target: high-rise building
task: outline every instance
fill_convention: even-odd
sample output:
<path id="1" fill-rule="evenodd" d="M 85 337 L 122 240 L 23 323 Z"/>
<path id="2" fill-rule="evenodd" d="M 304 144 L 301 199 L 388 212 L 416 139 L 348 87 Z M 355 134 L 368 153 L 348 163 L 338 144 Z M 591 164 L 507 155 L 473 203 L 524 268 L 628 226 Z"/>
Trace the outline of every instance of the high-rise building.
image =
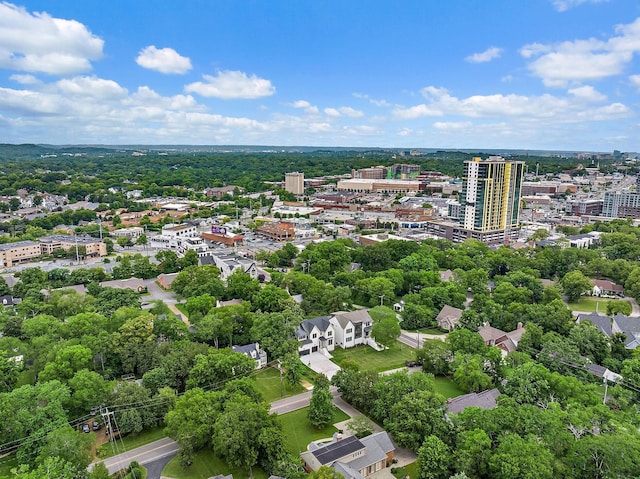
<path id="1" fill-rule="evenodd" d="M 626 190 L 624 191 L 605 192 L 602 212 L 602 216 L 613 218 L 632 218 L 636 219 L 640 218 L 640 193 Z"/>
<path id="2" fill-rule="evenodd" d="M 461 206 L 459 219 L 465 229 L 481 232 L 505 232 L 504 237 L 509 239 L 511 229 L 517 226 L 519 221 L 521 192 L 525 162 L 519 161 L 508 161 L 498 156 L 491 156 L 487 159 L 476 158 L 464 162 L 465 169 L 460 200 Z"/>
<path id="3" fill-rule="evenodd" d="M 302 195 L 304 192 L 304 173 L 296 172 L 285 173 L 285 190 L 296 195 Z"/>

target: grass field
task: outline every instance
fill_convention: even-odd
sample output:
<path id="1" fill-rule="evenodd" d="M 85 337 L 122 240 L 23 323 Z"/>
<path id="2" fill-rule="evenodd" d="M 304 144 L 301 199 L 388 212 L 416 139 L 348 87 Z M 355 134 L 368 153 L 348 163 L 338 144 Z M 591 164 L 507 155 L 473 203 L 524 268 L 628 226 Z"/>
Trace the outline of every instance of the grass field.
<path id="1" fill-rule="evenodd" d="M 336 407 L 332 423 L 328 426 L 322 429 L 317 429 L 310 424 L 307 419 L 308 407 L 284 414 L 278 416 L 278 421 L 282 424 L 288 448 L 294 455 L 306 450 L 308 444 L 313 441 L 325 438 L 330 438 L 337 430 L 332 424 L 346 420 L 350 417 Z"/>
<path id="2" fill-rule="evenodd" d="M 418 475 L 418 461 L 409 464 L 403 467 L 395 468 L 393 474 L 397 479 L 404 479 L 407 475 L 412 479 L 417 479 Z"/>
<path id="3" fill-rule="evenodd" d="M 458 388 L 456 384 L 450 379 L 445 377 L 435 377 L 435 390 L 446 398 L 453 398 L 465 394 L 462 390 Z"/>
<path id="4" fill-rule="evenodd" d="M 281 384 L 279 371 L 275 368 L 269 367 L 260 371 L 251 377 L 254 382 L 256 388 L 262 395 L 266 402 L 271 402 L 275 400 L 304 392 L 304 388 L 300 385 L 293 387 L 288 386 L 285 380 Z"/>
<path id="5" fill-rule="evenodd" d="M 597 311 L 602 314 L 606 314 L 607 308 L 607 303 L 611 301 L 615 303 L 621 302 L 625 302 L 624 300 L 620 300 L 604 298 L 586 297 L 581 297 L 579 302 L 573 303 L 568 303 L 568 307 L 573 311 L 593 312 Z"/>
<path id="6" fill-rule="evenodd" d="M 359 346 L 345 350 L 338 348 L 331 352 L 333 356 L 333 361 L 338 364 L 345 359 L 350 359 L 357 363 L 361 369 L 373 369 L 377 371 L 384 371 L 397 368 L 404 367 L 407 360 L 415 360 L 415 353 L 413 349 L 397 341 L 384 351 L 377 351 L 368 346 Z"/>
<path id="7" fill-rule="evenodd" d="M 122 445 L 118 439 L 116 453 L 122 453 L 163 438 L 168 436 L 164 432 L 163 426 L 146 431 L 144 431 L 136 435 L 128 435 L 123 437 L 122 441 L 125 451 L 122 451 Z M 110 442 L 108 442 L 98 447 L 96 454 L 98 458 L 103 459 L 113 456 L 114 452 Z M 104 428 L 99 431 L 95 434 L 104 434 Z"/>
<path id="8" fill-rule="evenodd" d="M 177 456 L 172 459 L 167 465 L 162 472 L 162 476 L 177 479 L 207 479 L 220 474 L 227 475 L 232 474 L 235 479 L 247 479 L 249 475 L 248 471 L 243 468 L 237 468 L 228 466 L 224 461 L 214 455 L 213 451 L 209 449 L 204 449 L 194 454 L 194 460 L 192 465 L 184 470 L 180 464 Z M 253 475 L 254 479 L 267 479 L 267 474 L 260 468 L 256 466 L 252 468 Z"/>

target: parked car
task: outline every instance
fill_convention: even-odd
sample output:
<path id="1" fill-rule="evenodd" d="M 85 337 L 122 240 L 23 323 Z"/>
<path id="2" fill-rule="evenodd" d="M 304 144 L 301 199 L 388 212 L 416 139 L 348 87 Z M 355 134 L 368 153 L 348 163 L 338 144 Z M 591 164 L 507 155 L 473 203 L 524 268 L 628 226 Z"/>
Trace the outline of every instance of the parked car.
<path id="1" fill-rule="evenodd" d="M 92 426 L 93 431 L 96 431 L 101 429 L 102 425 L 97 421 L 93 421 Z"/>
<path id="2" fill-rule="evenodd" d="M 418 366 L 418 363 L 415 361 L 406 361 L 405 364 L 406 367 L 414 367 Z"/>
<path id="3" fill-rule="evenodd" d="M 91 429 L 90 429 L 89 425 L 85 423 L 85 424 L 82 425 L 82 432 L 85 433 L 89 433 Z"/>

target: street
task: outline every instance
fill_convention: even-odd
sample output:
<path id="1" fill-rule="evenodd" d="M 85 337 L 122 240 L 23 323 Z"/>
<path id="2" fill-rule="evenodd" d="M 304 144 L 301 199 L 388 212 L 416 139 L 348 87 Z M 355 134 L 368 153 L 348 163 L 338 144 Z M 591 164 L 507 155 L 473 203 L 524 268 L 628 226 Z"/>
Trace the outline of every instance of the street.
<path id="1" fill-rule="evenodd" d="M 105 464 L 111 475 L 119 470 L 127 467 L 132 461 L 136 461 L 142 465 L 148 464 L 166 457 L 175 455 L 178 451 L 178 444 L 170 438 L 164 438 L 151 443 L 101 461 Z M 90 471 L 93 467 L 92 463 L 89 467 Z"/>

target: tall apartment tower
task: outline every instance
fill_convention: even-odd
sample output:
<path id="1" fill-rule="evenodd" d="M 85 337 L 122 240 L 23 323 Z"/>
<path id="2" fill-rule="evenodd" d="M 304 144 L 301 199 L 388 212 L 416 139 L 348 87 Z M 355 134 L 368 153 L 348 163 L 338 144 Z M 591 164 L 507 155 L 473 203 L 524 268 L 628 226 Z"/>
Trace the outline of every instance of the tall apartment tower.
<path id="1" fill-rule="evenodd" d="M 510 237 L 511 228 L 517 226 L 519 221 L 521 192 L 525 163 L 521 161 L 508 161 L 498 156 L 491 156 L 487 159 L 476 158 L 464 162 L 465 172 L 464 172 L 462 192 L 460 200 L 461 205 L 460 220 L 464 228 L 478 232 L 503 231 L 505 239 Z"/>
<path id="2" fill-rule="evenodd" d="M 304 192 L 304 173 L 295 172 L 285 173 L 285 190 L 296 195 L 302 195 Z"/>

